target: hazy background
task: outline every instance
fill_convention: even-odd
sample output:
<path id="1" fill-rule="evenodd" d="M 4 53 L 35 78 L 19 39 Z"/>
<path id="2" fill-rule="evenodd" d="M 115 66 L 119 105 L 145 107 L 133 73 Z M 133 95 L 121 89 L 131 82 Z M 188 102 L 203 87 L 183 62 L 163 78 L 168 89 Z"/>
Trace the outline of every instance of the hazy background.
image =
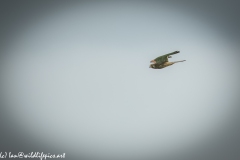
<path id="1" fill-rule="evenodd" d="M 10 151 L 16 153 L 21 152 L 41 152 L 55 154 L 66 153 L 66 159 L 122 159 L 199 160 L 238 160 L 240 156 L 239 81 L 239 57 L 240 28 L 238 3 L 234 1 L 219 2 L 214 0 L 210 2 L 206 1 L 191 2 L 183 1 L 110 1 L 1 1 L 0 52 L 0 101 L 1 105 L 0 118 L 1 135 L 0 152 Z M 159 56 L 176 50 L 181 50 L 180 54 L 175 54 L 171 60 L 187 60 L 161 70 L 154 70 L 149 68 L 149 61 Z"/>

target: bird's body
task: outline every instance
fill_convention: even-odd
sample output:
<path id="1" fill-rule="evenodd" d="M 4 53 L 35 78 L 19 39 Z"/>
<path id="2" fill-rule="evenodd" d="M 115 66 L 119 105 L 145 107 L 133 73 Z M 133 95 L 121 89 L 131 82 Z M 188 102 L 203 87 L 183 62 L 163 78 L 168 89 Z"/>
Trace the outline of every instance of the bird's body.
<path id="1" fill-rule="evenodd" d="M 162 64 L 152 64 L 151 63 L 150 68 L 157 69 L 161 69 L 172 65 L 179 62 L 183 62 L 186 60 L 181 60 L 183 61 L 168 62 L 166 62 Z"/>
<path id="2" fill-rule="evenodd" d="M 184 62 L 185 60 L 180 61 L 170 62 L 169 63 L 168 58 L 171 58 L 171 55 L 179 53 L 181 51 L 176 51 L 168 54 L 166 54 L 162 56 L 160 56 L 156 58 L 155 59 L 150 61 L 152 64 L 150 64 L 149 68 L 157 69 L 161 69 L 172 65 L 179 62 Z"/>

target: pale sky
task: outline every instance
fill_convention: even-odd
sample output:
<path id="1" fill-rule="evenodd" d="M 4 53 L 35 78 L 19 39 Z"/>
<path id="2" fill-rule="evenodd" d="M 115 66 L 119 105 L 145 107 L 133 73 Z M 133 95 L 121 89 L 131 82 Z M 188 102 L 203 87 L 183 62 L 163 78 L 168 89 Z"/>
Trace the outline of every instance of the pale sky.
<path id="1" fill-rule="evenodd" d="M 239 65 L 236 58 L 228 55 L 240 49 L 233 41 L 226 40 L 220 31 L 203 20 L 180 9 L 159 3 L 105 3 L 88 3 L 67 7 L 63 10 L 54 11 L 46 17 L 36 20 L 14 39 L 0 70 L 3 74 L 1 85 L 5 91 L 5 101 L 11 106 L 7 109 L 23 132 L 39 141 L 53 147 L 65 149 L 67 153 L 76 155 L 80 153 L 97 157 L 121 156 L 130 157 L 142 157 L 149 154 L 164 156 L 176 152 L 183 153 L 206 143 L 220 132 L 224 131 L 236 109 L 236 105 L 229 104 L 238 98 L 232 94 L 240 88 L 236 85 L 239 75 L 238 71 Z M 154 70 L 149 68 L 149 61 L 159 56 L 177 50 L 181 53 L 172 56 L 170 61 L 187 60 L 161 70 Z M 231 64 L 226 62 L 231 60 Z"/>

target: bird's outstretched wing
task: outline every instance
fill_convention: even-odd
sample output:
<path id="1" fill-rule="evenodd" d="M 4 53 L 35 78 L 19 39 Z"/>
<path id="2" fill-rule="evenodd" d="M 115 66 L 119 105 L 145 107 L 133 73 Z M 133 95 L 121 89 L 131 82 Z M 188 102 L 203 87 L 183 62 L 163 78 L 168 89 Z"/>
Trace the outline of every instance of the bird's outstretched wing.
<path id="1" fill-rule="evenodd" d="M 168 62 L 168 57 L 171 55 L 179 53 L 181 51 L 175 51 L 170 53 L 169 53 L 158 57 L 151 61 L 152 62 L 156 64 L 162 64 L 166 62 Z"/>

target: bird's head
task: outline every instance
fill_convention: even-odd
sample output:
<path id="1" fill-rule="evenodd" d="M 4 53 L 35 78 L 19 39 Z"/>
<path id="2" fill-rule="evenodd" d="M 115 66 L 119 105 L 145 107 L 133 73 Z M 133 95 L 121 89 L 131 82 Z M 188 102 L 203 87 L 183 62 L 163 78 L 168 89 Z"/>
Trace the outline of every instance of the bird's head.
<path id="1" fill-rule="evenodd" d="M 155 64 L 157 62 L 154 60 L 152 60 L 149 62 Z"/>
<path id="2" fill-rule="evenodd" d="M 150 64 L 149 68 L 155 68 L 155 65 L 154 64 Z"/>

